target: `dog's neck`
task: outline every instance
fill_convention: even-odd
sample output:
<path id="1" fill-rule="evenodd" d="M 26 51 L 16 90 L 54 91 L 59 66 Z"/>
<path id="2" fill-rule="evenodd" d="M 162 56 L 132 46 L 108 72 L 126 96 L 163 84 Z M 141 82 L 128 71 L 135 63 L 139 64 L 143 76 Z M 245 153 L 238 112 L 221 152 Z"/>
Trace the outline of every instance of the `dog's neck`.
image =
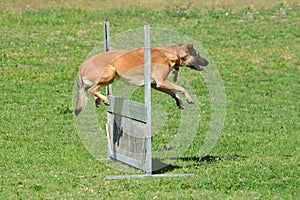
<path id="1" fill-rule="evenodd" d="M 156 48 L 163 52 L 168 59 L 169 59 L 170 63 L 170 67 L 171 67 L 177 70 L 180 68 L 178 67 L 182 65 L 182 61 L 180 57 L 177 49 L 176 46 L 167 46 L 165 47 L 154 47 Z"/>
<path id="2" fill-rule="evenodd" d="M 174 75 L 174 82 L 177 82 L 179 70 L 179 68 L 182 64 L 183 63 L 178 51 L 177 46 L 167 46 L 165 47 L 158 47 L 159 50 L 163 52 L 168 59 L 170 64 L 170 67 L 173 68 L 173 72 L 172 72 Z"/>

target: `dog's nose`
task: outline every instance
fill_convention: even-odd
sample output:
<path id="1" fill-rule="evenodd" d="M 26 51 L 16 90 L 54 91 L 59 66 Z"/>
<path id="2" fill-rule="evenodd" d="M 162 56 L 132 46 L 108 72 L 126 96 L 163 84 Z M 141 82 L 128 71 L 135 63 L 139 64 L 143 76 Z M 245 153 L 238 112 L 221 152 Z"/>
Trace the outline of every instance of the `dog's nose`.
<path id="1" fill-rule="evenodd" d="M 204 66 L 206 66 L 210 63 L 205 59 L 203 59 L 204 63 L 203 67 Z"/>

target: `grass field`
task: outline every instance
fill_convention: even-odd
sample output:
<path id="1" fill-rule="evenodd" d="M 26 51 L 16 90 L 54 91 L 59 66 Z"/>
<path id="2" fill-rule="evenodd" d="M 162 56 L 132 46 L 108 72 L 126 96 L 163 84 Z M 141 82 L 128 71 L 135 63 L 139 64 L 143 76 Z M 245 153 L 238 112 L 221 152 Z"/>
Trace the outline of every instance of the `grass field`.
<path id="1" fill-rule="evenodd" d="M 8 10 L 15 12 L 25 9 L 36 9 L 48 7 L 56 7 L 77 8 L 81 8 L 87 10 L 106 10 L 119 9 L 142 8 L 148 8 L 160 11 L 174 7 L 190 8 L 195 7 L 202 10 L 208 9 L 211 10 L 226 10 L 228 9 L 234 12 L 249 7 L 257 9 L 268 8 L 272 8 L 275 4 L 292 5 L 299 5 L 299 2 L 296 0 L 287 0 L 283 1 L 277 0 L 242 0 L 238 1 L 226 0 L 217 0 L 213 1 L 199 0 L 191 0 L 187 1 L 177 0 L 153 0 L 149 1 L 145 0 L 134 1 L 130 0 L 104 0 L 100 1 L 90 0 L 63 1 L 59 0 L 51 0 L 53 1 L 46 0 L 41 2 L 40 0 L 29 0 L 25 1 L 15 0 L 2 0 L 0 5 L 3 9 Z"/>
<path id="2" fill-rule="evenodd" d="M 2 1 L 0 7 L 1 63 L 0 74 L 0 135 L 1 139 L 0 164 L 0 199 L 202 199 L 299 199 L 300 192 L 300 111 L 299 97 L 300 93 L 300 31 L 300 6 L 294 1 L 279 2 L 265 1 L 262 8 L 256 1 L 245 1 L 245 6 L 238 7 L 229 1 L 218 1 L 221 6 L 207 5 L 190 7 L 177 3 L 171 7 L 167 5 L 159 9 L 146 9 L 144 3 L 121 10 L 109 4 L 108 9 L 78 9 L 82 3 L 66 5 L 58 1 L 52 1 L 57 8 L 50 8 L 50 1 L 44 1 L 47 8 L 33 3 L 26 10 L 26 3 Z M 153 27 L 164 27 L 186 35 L 201 43 L 216 65 L 222 77 L 226 92 L 227 103 L 226 117 L 222 135 L 215 147 L 206 158 L 198 158 L 199 146 L 210 120 L 209 94 L 202 79 L 192 79 L 192 84 L 200 101 L 206 104 L 200 107 L 201 119 L 196 138 L 187 152 L 175 162 L 176 167 L 166 173 L 193 173 L 194 177 L 176 178 L 162 178 L 111 180 L 104 180 L 104 175 L 122 173 L 96 160 L 83 145 L 74 125 L 72 94 L 77 72 L 81 64 L 96 45 L 102 41 L 102 21 L 105 17 L 111 20 L 111 35 L 136 28 L 141 28 L 149 18 Z M 160 133 L 163 138 L 168 138 L 177 124 L 176 120 L 170 120 L 168 128 Z M 97 112 L 100 120 L 105 116 L 103 105 Z M 161 104 L 173 110 L 174 102 Z M 184 75 L 188 77 L 194 72 L 186 71 Z M 86 8 L 96 7 L 92 4 Z"/>

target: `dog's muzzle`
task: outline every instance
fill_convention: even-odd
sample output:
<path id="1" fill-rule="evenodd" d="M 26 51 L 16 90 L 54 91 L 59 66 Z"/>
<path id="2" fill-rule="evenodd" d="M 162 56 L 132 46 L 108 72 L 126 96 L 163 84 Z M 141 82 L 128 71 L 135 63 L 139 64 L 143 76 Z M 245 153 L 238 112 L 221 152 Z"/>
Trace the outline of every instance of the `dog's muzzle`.
<path id="1" fill-rule="evenodd" d="M 202 59 L 197 62 L 193 63 L 194 68 L 199 71 L 201 71 L 205 68 L 204 67 L 208 65 L 210 63 L 208 61 L 202 58 Z"/>

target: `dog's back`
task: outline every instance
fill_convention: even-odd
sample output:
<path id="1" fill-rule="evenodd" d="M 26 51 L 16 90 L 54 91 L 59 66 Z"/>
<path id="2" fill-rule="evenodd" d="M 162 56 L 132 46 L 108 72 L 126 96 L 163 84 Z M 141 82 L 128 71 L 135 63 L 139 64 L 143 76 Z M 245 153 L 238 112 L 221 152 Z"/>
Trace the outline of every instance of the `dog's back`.
<path id="1" fill-rule="evenodd" d="M 127 52 L 110 64 L 115 68 L 116 72 L 116 75 L 120 80 L 135 86 L 140 86 L 144 85 L 144 48 L 138 48 Z M 161 71 L 159 72 L 165 71 L 169 72 L 168 62 L 169 62 L 166 56 L 160 51 L 156 49 L 151 49 L 151 75 L 152 81 L 154 81 L 154 77 L 155 71 Z"/>
<path id="2" fill-rule="evenodd" d="M 111 63 L 116 69 L 117 73 L 121 75 L 126 73 L 138 67 L 144 67 L 145 62 L 144 59 L 144 48 L 138 48 L 128 51 Z M 151 64 L 158 64 L 165 65 L 169 62 L 167 58 L 160 50 L 153 48 L 151 48 Z"/>

